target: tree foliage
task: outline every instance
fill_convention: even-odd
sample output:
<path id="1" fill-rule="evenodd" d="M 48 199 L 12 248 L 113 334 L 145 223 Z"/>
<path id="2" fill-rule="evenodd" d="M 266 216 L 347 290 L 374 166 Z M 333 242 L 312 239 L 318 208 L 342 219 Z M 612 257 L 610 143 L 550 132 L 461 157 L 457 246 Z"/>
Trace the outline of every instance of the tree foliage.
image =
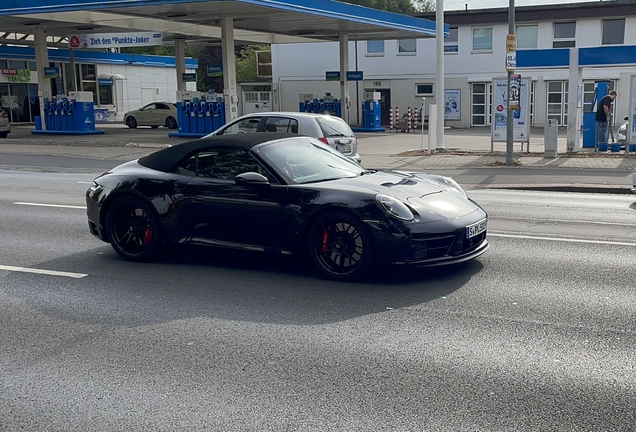
<path id="1" fill-rule="evenodd" d="M 404 14 L 409 14 L 434 10 L 434 0 L 340 0 L 345 2 L 371 8 Z"/>

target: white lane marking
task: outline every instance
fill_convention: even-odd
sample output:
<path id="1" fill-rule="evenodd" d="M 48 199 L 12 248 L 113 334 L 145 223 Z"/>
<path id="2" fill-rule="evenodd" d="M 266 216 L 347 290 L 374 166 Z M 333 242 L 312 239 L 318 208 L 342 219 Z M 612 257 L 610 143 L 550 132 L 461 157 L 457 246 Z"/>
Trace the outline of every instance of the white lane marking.
<path id="1" fill-rule="evenodd" d="M 79 279 L 89 275 L 85 274 L 67 272 L 48 270 L 21 267 L 9 266 L 0 265 L 0 270 L 10 271 L 17 272 L 32 273 L 46 275 L 58 276 L 74 278 Z"/>
<path id="2" fill-rule="evenodd" d="M 88 181 L 77 181 L 78 184 L 92 184 L 92 182 Z"/>
<path id="3" fill-rule="evenodd" d="M 83 209 L 87 209 L 85 208 L 87 207 L 83 206 L 59 205 L 55 204 L 35 203 L 21 202 L 14 202 L 15 205 L 39 206 L 47 207 L 66 208 Z"/>
<path id="4" fill-rule="evenodd" d="M 488 232 L 488 237 L 497 237 L 512 238 L 525 239 L 538 240 L 553 241 L 568 242 L 577 243 L 600 244 L 610 245 L 627 246 L 636 247 L 636 243 L 620 242 L 612 241 L 596 240 L 592 240 L 569 238 L 548 237 L 536 236 L 523 235 L 511 234 L 505 234 Z"/>
<path id="5" fill-rule="evenodd" d="M 569 223 L 576 224 L 590 224 L 594 225 L 617 226 L 626 226 L 631 227 L 634 225 L 629 223 L 607 222 L 599 221 L 577 220 L 567 219 L 569 220 L 557 219 L 542 219 L 521 217 L 495 216 L 489 216 L 489 219 L 505 220 L 512 221 L 521 221 L 544 222 Z"/>

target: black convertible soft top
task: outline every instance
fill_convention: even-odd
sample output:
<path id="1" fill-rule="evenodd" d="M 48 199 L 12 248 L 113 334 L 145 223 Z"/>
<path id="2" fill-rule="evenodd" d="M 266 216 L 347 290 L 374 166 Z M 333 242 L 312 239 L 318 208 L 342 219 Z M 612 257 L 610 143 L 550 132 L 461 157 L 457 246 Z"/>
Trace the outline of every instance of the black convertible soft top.
<path id="1" fill-rule="evenodd" d="M 178 162 L 187 156 L 203 149 L 207 149 L 217 147 L 231 147 L 248 151 L 253 147 L 259 144 L 286 138 L 299 137 L 299 134 L 272 132 L 257 132 L 232 135 L 222 135 L 199 139 L 194 140 L 168 147 L 141 158 L 137 162 L 143 166 L 162 172 L 169 172 L 175 165 Z"/>

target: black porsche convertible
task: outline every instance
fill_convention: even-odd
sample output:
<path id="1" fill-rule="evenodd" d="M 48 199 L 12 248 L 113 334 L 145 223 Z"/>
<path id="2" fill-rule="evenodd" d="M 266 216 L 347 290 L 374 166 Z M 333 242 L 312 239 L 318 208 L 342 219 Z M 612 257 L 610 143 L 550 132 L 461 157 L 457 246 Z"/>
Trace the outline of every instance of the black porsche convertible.
<path id="1" fill-rule="evenodd" d="M 253 133 L 200 139 L 168 147 L 134 161 L 125 163 L 96 178 L 86 194 L 88 222 L 91 233 L 111 245 L 125 259 L 136 261 L 151 260 L 166 243 L 187 243 L 289 254 L 306 254 L 323 274 L 333 279 L 350 280 L 360 277 L 375 264 L 430 266 L 456 263 L 472 259 L 488 250 L 486 212 L 468 196 L 456 182 L 447 177 L 418 173 L 366 169 L 353 160 L 315 139 L 294 134 L 268 133 Z"/>

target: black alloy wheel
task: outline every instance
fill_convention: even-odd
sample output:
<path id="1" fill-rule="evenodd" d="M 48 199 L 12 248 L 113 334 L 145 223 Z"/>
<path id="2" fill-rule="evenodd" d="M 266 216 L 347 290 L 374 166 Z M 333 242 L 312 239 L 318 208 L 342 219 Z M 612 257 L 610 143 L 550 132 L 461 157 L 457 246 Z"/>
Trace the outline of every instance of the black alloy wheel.
<path id="1" fill-rule="evenodd" d="M 372 262 L 373 249 L 372 242 L 363 225 L 356 217 L 345 212 L 331 211 L 320 216 L 314 223 L 310 230 L 308 240 L 308 248 L 310 257 L 315 266 L 326 276 L 335 280 L 348 281 L 359 278 L 369 270 Z"/>
<path id="2" fill-rule="evenodd" d="M 125 119 L 127 120 L 125 121 L 126 125 L 130 128 L 137 128 L 137 122 L 135 118 L 131 116 Z"/>
<path id="3" fill-rule="evenodd" d="M 123 196 L 115 200 L 109 208 L 106 219 L 106 228 L 110 242 L 115 251 L 124 258 L 131 261 L 149 261 L 158 253 L 161 242 L 161 234 L 156 215 L 150 205 L 138 198 L 130 196 Z"/>
<path id="4" fill-rule="evenodd" d="M 167 117 L 165 124 L 166 127 L 170 129 L 176 129 L 178 125 L 177 126 L 177 121 L 171 116 L 169 117 Z"/>

